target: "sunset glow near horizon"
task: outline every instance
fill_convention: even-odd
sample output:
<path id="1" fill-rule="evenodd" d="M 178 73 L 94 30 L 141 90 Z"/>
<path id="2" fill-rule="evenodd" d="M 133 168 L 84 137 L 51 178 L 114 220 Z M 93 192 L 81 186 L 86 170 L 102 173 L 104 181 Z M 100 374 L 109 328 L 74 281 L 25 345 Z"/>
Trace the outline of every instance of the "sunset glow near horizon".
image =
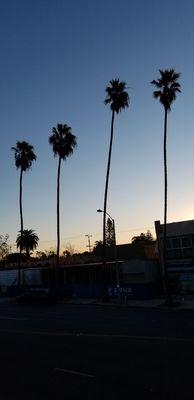
<path id="1" fill-rule="evenodd" d="M 110 131 L 111 111 L 104 104 L 106 86 L 112 78 L 118 77 L 127 83 L 130 100 L 130 107 L 116 116 L 107 210 L 115 220 L 117 237 L 117 243 L 129 243 L 131 237 L 150 230 L 154 234 L 154 220 L 163 221 L 163 121 L 164 113 L 161 105 L 152 96 L 153 88 L 149 81 L 159 78 L 159 69 L 173 68 L 181 74 L 182 93 L 178 94 L 168 118 L 168 222 L 194 219 L 194 182 L 193 178 L 194 164 L 193 150 L 194 146 L 194 40 L 194 3 L 190 0 L 183 4 L 182 0 L 147 1 L 109 0 L 66 0 L 43 0 L 25 1 L 3 0 L 0 7 L 1 61 L 1 144 L 0 148 L 1 204 L 0 213 L 1 227 L 0 234 L 8 233 L 13 246 L 20 226 L 18 197 L 19 191 L 19 172 L 15 169 L 14 155 L 10 148 L 18 141 L 26 140 L 34 146 L 37 159 L 31 170 L 24 174 L 23 185 L 23 199 L 24 227 L 35 230 L 40 239 L 39 250 L 56 248 L 56 187 L 57 161 L 48 142 L 53 127 L 62 122 L 70 125 L 77 138 L 78 145 L 73 155 L 62 164 L 61 177 L 61 252 L 70 243 L 77 252 L 86 250 L 87 241 L 86 234 L 92 234 L 92 243 L 102 239 L 102 214 L 97 213 L 97 208 L 103 208 L 104 189 Z"/>

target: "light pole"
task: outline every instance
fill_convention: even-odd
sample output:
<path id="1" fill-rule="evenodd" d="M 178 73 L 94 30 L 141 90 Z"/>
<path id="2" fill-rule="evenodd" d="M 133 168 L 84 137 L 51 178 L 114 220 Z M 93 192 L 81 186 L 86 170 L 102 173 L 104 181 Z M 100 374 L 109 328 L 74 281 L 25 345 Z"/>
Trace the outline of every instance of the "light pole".
<path id="1" fill-rule="evenodd" d="M 114 219 L 111 217 L 109 213 L 105 212 L 105 213 L 111 220 L 113 225 L 114 239 L 114 257 L 116 268 L 116 280 L 117 286 L 119 289 L 119 276 L 117 260 L 117 255 L 116 240 L 115 223 Z M 98 209 L 97 212 L 102 213 L 104 213 L 104 210 L 100 209 Z M 105 258 L 104 262 L 106 265 L 106 252 L 105 254 Z M 106 244 L 105 242 L 105 246 L 106 248 Z"/>

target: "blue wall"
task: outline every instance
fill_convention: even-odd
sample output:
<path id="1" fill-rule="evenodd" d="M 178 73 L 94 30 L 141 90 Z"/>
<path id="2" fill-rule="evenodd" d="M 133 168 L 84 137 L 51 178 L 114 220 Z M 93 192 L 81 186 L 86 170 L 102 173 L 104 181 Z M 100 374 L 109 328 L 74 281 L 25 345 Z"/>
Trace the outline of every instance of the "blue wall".
<path id="1" fill-rule="evenodd" d="M 137 284 L 123 285 L 119 288 L 115 286 L 92 285 L 84 284 L 68 284 L 60 286 L 60 293 L 66 297 L 79 298 L 106 298 L 113 299 L 118 297 L 119 295 L 124 298 L 129 299 L 146 299 L 153 298 L 161 294 L 160 287 L 157 283 L 150 283 L 148 284 Z"/>

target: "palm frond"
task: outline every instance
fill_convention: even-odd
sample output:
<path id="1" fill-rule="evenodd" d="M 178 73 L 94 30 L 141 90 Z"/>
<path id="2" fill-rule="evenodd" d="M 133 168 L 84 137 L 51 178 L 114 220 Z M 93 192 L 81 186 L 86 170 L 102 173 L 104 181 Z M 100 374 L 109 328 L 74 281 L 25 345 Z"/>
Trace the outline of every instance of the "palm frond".
<path id="1" fill-rule="evenodd" d="M 21 251 L 26 251 L 26 253 L 29 253 L 30 249 L 32 251 L 37 248 L 39 240 L 39 238 L 33 229 L 24 229 L 23 231 L 19 231 L 19 233 L 16 240 L 17 247 L 21 249 Z"/>
<path id="2" fill-rule="evenodd" d="M 156 99 L 161 96 L 161 91 L 154 91 L 153 93 L 153 97 Z"/>
<path id="3" fill-rule="evenodd" d="M 154 85 L 158 88 L 161 88 L 162 86 L 161 82 L 160 81 L 152 80 L 154 81 L 149 82 Z"/>
<path id="4" fill-rule="evenodd" d="M 72 134 L 72 129 L 66 124 L 57 124 L 57 127 L 53 127 L 52 131 L 52 135 L 49 138 L 49 143 L 52 147 L 54 155 L 54 156 L 58 156 L 62 158 L 64 160 L 73 154 L 74 149 L 77 145 L 77 143 L 76 136 Z"/>
<path id="5" fill-rule="evenodd" d="M 107 97 L 106 95 L 105 102 L 104 100 L 105 105 L 111 104 L 110 105 L 111 110 L 116 112 L 117 113 L 121 112 L 122 109 L 124 109 L 129 106 L 130 101 L 129 96 L 126 90 L 127 89 L 126 84 L 124 81 L 120 81 L 119 78 L 114 79 L 110 80 L 109 84 L 106 88 L 105 90 Z"/>
<path id="6" fill-rule="evenodd" d="M 33 161 L 35 161 L 37 158 L 34 152 L 34 147 L 27 142 L 25 141 L 17 141 L 16 146 L 11 148 L 11 150 L 13 150 L 15 154 L 15 164 L 17 169 L 21 169 L 24 171 L 28 170 L 31 166 Z"/>
<path id="7" fill-rule="evenodd" d="M 173 102 L 176 98 L 176 94 L 177 92 L 181 92 L 181 86 L 179 82 L 177 81 L 179 78 L 181 74 L 176 72 L 174 69 L 167 69 L 163 70 L 159 70 L 161 77 L 156 80 L 151 81 L 151 85 L 152 83 L 157 89 L 161 89 L 162 90 L 157 90 L 153 92 L 153 94 L 154 98 L 158 99 L 159 97 L 160 102 L 164 107 L 166 109 L 170 111 L 171 110 L 171 106 Z"/>

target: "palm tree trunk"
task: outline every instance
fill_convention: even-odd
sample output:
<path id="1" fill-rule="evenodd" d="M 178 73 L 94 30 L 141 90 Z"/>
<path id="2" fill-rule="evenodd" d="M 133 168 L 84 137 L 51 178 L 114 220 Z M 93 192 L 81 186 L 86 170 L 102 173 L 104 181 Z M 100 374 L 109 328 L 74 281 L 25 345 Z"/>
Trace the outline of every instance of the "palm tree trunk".
<path id="1" fill-rule="evenodd" d="M 23 171 L 21 167 L 20 178 L 20 194 L 19 198 L 20 214 L 20 222 L 21 226 L 20 231 L 21 229 L 21 235 L 23 232 L 23 217 L 22 202 L 22 185 Z"/>
<path id="2" fill-rule="evenodd" d="M 21 236 L 23 233 L 23 218 L 22 201 L 22 182 L 23 174 L 23 170 L 21 167 L 20 176 L 20 182 L 19 199 L 20 217 L 20 226 Z M 21 284 L 21 245 L 19 250 L 18 267 L 18 294 L 20 294 Z"/>
<path id="3" fill-rule="evenodd" d="M 168 186 L 167 177 L 167 115 L 168 111 L 166 107 L 165 109 L 164 128 L 164 178 L 164 222 L 163 243 L 163 284 L 164 292 L 168 298 L 169 293 L 168 288 L 168 279 L 167 262 L 167 258 L 166 249 L 167 249 L 166 245 L 166 241 L 167 215 L 167 190 Z"/>
<path id="4" fill-rule="evenodd" d="M 59 265 L 60 247 L 60 177 L 61 161 L 61 157 L 59 157 L 58 167 L 57 182 L 57 258 L 56 275 L 56 292 L 58 295 L 58 287 L 59 281 L 58 283 L 59 273 Z"/>
<path id="5" fill-rule="evenodd" d="M 106 175 L 105 190 L 104 199 L 103 218 L 103 264 L 105 268 L 106 262 L 106 218 L 107 202 L 108 186 L 109 180 L 110 166 L 111 162 L 112 146 L 113 139 L 114 123 L 115 111 L 113 110 L 112 112 L 111 129 L 110 141 L 108 158 L 107 171 Z"/>

